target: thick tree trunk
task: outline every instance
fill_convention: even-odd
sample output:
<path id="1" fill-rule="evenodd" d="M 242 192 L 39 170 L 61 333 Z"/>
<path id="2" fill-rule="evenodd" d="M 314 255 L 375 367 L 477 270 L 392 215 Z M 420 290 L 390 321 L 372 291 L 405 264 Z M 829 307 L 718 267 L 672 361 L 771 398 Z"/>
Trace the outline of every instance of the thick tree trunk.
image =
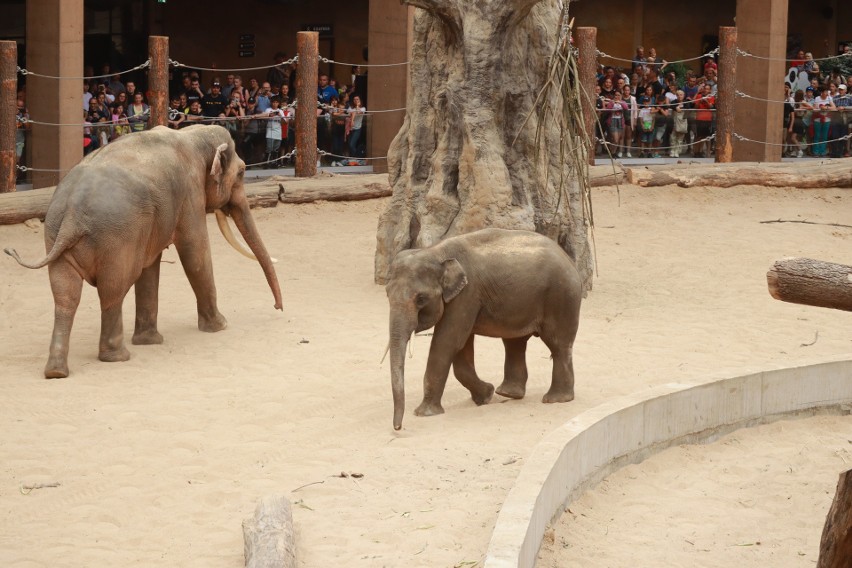
<path id="1" fill-rule="evenodd" d="M 645 187 L 676 185 L 683 187 L 708 186 L 717 187 L 731 187 L 739 185 L 758 185 L 771 187 L 824 188 L 845 188 L 852 187 L 852 161 L 845 159 L 837 159 L 810 163 L 785 162 L 772 164 L 760 163 L 700 164 L 687 164 L 633 167 L 625 169 L 629 183 Z"/>
<path id="2" fill-rule="evenodd" d="M 295 553 L 295 536 L 293 526 L 291 508 L 289 501 L 283 497 L 275 495 L 265 496 L 258 504 L 253 517 L 243 521 L 244 545 L 245 564 L 247 568 L 295 568 L 296 564 Z"/>
<path id="3" fill-rule="evenodd" d="M 582 196 L 577 180 L 560 150 L 561 136 L 558 121 L 551 117 L 543 127 L 541 139 L 536 140 L 538 117 L 532 113 L 537 97 L 548 78 L 549 63 L 559 37 L 560 9 L 556 0 L 493 0 L 489 2 L 470 2 L 463 0 L 402 0 L 421 9 L 415 13 L 407 113 L 403 126 L 389 149 L 388 167 L 393 196 L 378 222 L 375 281 L 386 283 L 390 262 L 400 250 L 427 247 L 443 239 L 487 227 L 533 230 L 553 238 L 574 260 L 587 288 L 591 289 L 592 263 Z M 561 93 L 554 89 L 548 102 L 556 116 L 562 112 Z"/>
<path id="4" fill-rule="evenodd" d="M 767 274 L 767 280 L 769 292 L 773 298 L 787 302 L 852 311 L 852 266 L 826 262 L 805 258 L 792 258 L 776 261 Z"/>
<path id="5" fill-rule="evenodd" d="M 852 562 L 852 469 L 840 474 L 834 499 L 827 515 L 821 539 L 817 568 L 847 568 Z"/>

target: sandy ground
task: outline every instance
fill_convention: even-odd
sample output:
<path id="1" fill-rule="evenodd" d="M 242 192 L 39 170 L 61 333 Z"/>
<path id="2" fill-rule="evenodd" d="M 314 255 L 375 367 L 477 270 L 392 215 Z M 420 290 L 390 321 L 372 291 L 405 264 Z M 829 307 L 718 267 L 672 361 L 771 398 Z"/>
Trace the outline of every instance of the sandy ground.
<path id="1" fill-rule="evenodd" d="M 402 432 L 393 432 L 388 362 L 379 364 L 387 339 L 387 303 L 383 288 L 372 283 L 376 220 L 385 200 L 288 206 L 254 212 L 266 244 L 275 258 L 285 297 L 284 313 L 276 312 L 260 269 L 228 247 L 209 217 L 220 307 L 230 328 L 214 335 L 197 331 L 194 299 L 173 249 L 163 256 L 159 327 L 166 341 L 162 346 L 131 346 L 132 360 L 115 365 L 97 361 L 99 311 L 95 289 L 86 287 L 72 334 L 69 379 L 48 381 L 41 378 L 53 319 L 47 272 L 26 270 L 4 255 L 0 262 L 0 564 L 5 567 L 164 566 L 236 568 L 243 565 L 242 520 L 251 515 L 260 496 L 280 492 L 293 502 L 299 567 L 474 566 L 481 564 L 499 508 L 530 451 L 543 435 L 566 420 L 613 397 L 663 383 L 852 357 L 848 313 L 781 303 L 768 296 L 764 274 L 776 258 L 801 255 L 848 264 L 852 229 L 819 225 L 759 223 L 776 218 L 849 224 L 851 193 L 840 190 L 792 191 L 745 187 L 726 190 L 621 188 L 620 200 L 612 187 L 594 190 L 599 275 L 585 304 L 575 350 L 576 401 L 553 406 L 539 403 L 549 384 L 550 364 L 544 345 L 533 339 L 528 354 L 530 377 L 526 399 L 476 407 L 456 380 L 448 381 L 442 417 L 417 418 L 412 411 L 420 401 L 429 337 L 415 338 L 407 365 L 407 412 Z M 40 227 L 0 226 L 0 247 L 14 246 L 26 259 L 40 257 L 44 249 Z M 477 363 L 481 377 L 499 384 L 502 371 L 502 343 L 482 338 L 477 343 Z M 798 507 L 783 529 L 797 534 L 803 515 L 824 519 L 835 474 L 811 512 Z M 125 330 L 129 340 L 133 322 L 133 294 L 125 302 Z M 805 552 L 812 561 L 819 530 L 812 528 Z M 751 533 L 730 536 L 730 543 L 765 537 Z M 24 494 L 22 485 L 59 483 Z M 760 469 L 742 467 L 741 476 L 760 478 Z M 614 545 L 601 537 L 588 543 L 591 548 Z M 665 515 L 665 503 L 652 501 L 656 513 Z M 644 491 L 660 491 L 651 480 Z"/>

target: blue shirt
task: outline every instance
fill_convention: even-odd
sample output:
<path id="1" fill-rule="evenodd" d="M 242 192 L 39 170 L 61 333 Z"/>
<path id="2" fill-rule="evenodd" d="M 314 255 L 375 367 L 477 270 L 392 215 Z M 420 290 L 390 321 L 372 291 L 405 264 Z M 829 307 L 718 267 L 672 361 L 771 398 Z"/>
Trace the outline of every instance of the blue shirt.
<path id="1" fill-rule="evenodd" d="M 331 99 L 338 96 L 338 92 L 336 88 L 331 86 L 332 85 L 328 85 L 324 87 L 318 87 L 318 97 L 319 101 L 326 104 L 330 103 Z"/>
<path id="2" fill-rule="evenodd" d="M 256 97 L 256 113 L 265 112 L 271 107 L 270 98 L 267 96 L 258 94 Z"/>

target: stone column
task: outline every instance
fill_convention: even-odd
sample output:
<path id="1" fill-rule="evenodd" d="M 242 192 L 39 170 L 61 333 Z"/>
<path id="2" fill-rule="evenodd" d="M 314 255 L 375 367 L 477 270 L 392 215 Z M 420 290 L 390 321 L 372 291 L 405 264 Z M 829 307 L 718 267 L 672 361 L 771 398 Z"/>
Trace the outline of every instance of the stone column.
<path id="1" fill-rule="evenodd" d="M 49 78 L 27 75 L 27 104 L 31 119 L 36 121 L 79 126 L 52 126 L 32 124 L 32 148 L 33 188 L 40 188 L 57 184 L 68 171 L 83 158 L 82 135 L 83 111 L 82 104 L 82 80 Z M 27 32 L 26 45 L 28 70 L 39 74 L 60 77 L 81 77 L 83 73 L 83 0 L 42 0 L 38 2 L 27 2 Z M 61 170 L 57 172 L 42 172 L 38 169 Z"/>
<path id="2" fill-rule="evenodd" d="M 758 99 L 783 100 L 783 83 L 786 72 L 786 53 L 788 0 L 737 0 L 736 22 L 737 26 L 737 45 L 740 50 L 772 60 L 741 56 L 737 60 L 737 85 L 739 90 Z M 738 97 L 735 104 L 735 115 L 750 119 L 740 121 L 736 126 L 737 134 L 753 140 L 770 144 L 735 140 L 733 147 L 733 161 L 746 161 L 777 162 L 781 160 L 783 136 L 783 104 L 762 101 L 755 99 Z"/>
<path id="3" fill-rule="evenodd" d="M 379 64 L 404 62 L 410 60 L 410 41 L 412 34 L 414 7 L 402 5 L 398 0 L 370 0 L 369 9 L 369 31 L 368 40 L 369 62 Z M 388 67 L 368 67 L 368 100 L 366 104 L 368 112 L 372 109 L 381 110 L 406 108 L 409 69 L 407 65 Z M 405 116 L 405 111 L 389 113 L 380 113 L 369 115 L 367 133 L 368 157 L 386 156 L 391 142 L 402 126 Z M 371 162 L 376 173 L 388 172 L 386 160 L 376 160 Z"/>

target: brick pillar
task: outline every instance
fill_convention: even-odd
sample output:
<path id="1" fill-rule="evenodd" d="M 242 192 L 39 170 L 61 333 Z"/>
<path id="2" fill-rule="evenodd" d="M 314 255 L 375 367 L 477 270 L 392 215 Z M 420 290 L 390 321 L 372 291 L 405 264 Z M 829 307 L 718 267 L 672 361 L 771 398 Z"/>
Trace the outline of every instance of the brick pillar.
<path id="1" fill-rule="evenodd" d="M 28 70 L 39 74 L 66 77 L 81 77 L 83 73 L 83 0 L 42 0 L 38 2 L 27 2 L 26 9 L 27 13 L 26 64 Z M 32 124 L 32 168 L 62 170 L 61 172 L 32 172 L 33 188 L 40 188 L 55 185 L 75 165 L 83 158 L 82 126 L 51 126 Z M 57 124 L 83 124 L 82 94 L 82 80 L 59 80 L 27 75 L 27 106 L 32 120 Z"/>
<path id="2" fill-rule="evenodd" d="M 368 39 L 369 63 L 379 64 L 404 62 L 409 60 L 414 8 L 402 5 L 399 0 L 369 0 L 369 34 Z M 403 108 L 407 105 L 408 66 L 368 67 L 368 100 L 366 104 L 368 112 L 372 109 L 381 110 Z M 367 134 L 368 157 L 386 156 L 391 142 L 402 126 L 405 116 L 405 111 L 369 114 Z M 383 160 L 370 161 L 376 172 L 387 172 L 387 162 Z"/>
<path id="3" fill-rule="evenodd" d="M 737 89 L 760 99 L 782 100 L 784 91 L 783 84 L 787 69 L 785 60 L 786 54 L 788 0 L 737 0 L 736 22 L 737 26 L 737 45 L 739 49 L 759 56 L 777 59 L 771 61 L 744 56 L 737 58 Z M 749 117 L 738 121 L 736 128 L 737 133 L 749 139 L 778 144 L 783 143 L 783 104 L 738 97 L 735 104 L 736 117 Z M 777 162 L 781 160 L 782 147 L 778 145 L 768 145 L 736 140 L 733 146 L 733 161 L 745 161 Z"/>

